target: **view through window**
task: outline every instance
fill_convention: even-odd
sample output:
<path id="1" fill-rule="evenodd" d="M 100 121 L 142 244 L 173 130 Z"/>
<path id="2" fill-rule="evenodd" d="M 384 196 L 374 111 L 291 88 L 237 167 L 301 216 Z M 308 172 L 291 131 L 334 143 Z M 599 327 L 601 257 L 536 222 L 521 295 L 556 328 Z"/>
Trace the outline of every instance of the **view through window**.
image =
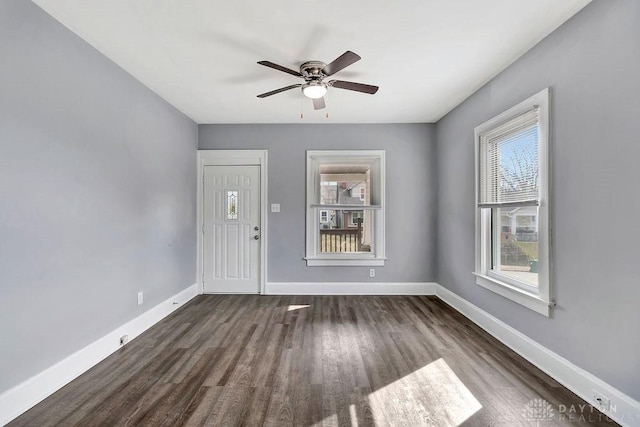
<path id="1" fill-rule="evenodd" d="M 323 253 L 349 253 L 372 252 L 372 243 L 373 217 L 372 211 L 358 208 L 358 206 L 370 206 L 370 166 L 365 164 L 320 164 L 320 204 L 330 206 L 330 209 L 321 210 L 319 226 L 320 230 L 319 251 Z"/>
<path id="2" fill-rule="evenodd" d="M 539 164 L 538 157 L 538 126 L 536 122 L 530 125 L 496 140 L 493 147 L 487 148 L 496 152 L 495 164 L 492 168 L 495 174 L 494 180 L 498 195 L 498 201 L 510 202 L 512 206 L 491 209 L 494 221 L 492 241 L 493 253 L 493 271 L 534 287 L 538 287 L 538 206 L 531 206 L 528 199 L 535 200 L 539 192 L 538 185 Z"/>

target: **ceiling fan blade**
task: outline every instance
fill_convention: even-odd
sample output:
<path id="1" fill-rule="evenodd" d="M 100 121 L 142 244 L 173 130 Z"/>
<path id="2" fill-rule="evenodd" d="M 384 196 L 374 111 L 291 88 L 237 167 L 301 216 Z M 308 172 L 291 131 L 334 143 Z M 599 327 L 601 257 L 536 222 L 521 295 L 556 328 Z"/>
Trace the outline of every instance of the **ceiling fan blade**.
<path id="1" fill-rule="evenodd" d="M 324 97 L 319 97 L 321 98 L 316 98 L 312 99 L 314 108 L 314 110 L 318 110 L 323 109 L 326 107 Z"/>
<path id="2" fill-rule="evenodd" d="M 332 62 L 325 66 L 322 71 L 326 76 L 330 76 L 336 73 L 354 63 L 361 59 L 360 56 L 351 51 L 347 51 Z"/>
<path id="3" fill-rule="evenodd" d="M 301 73 L 297 71 L 287 68 L 271 62 L 269 61 L 259 61 L 258 64 L 271 68 L 299 77 L 303 77 Z"/>
<path id="4" fill-rule="evenodd" d="M 338 80 L 334 80 L 330 82 L 329 81 L 329 85 L 337 88 L 349 90 L 364 93 L 370 94 L 374 94 L 378 91 L 379 87 L 377 86 L 370 85 L 352 82 Z"/>
<path id="5" fill-rule="evenodd" d="M 297 85 L 292 85 L 274 90 L 272 91 L 257 95 L 257 97 L 262 98 L 263 98 L 282 92 L 296 88 L 298 88 L 302 86 L 302 84 L 295 84 Z"/>

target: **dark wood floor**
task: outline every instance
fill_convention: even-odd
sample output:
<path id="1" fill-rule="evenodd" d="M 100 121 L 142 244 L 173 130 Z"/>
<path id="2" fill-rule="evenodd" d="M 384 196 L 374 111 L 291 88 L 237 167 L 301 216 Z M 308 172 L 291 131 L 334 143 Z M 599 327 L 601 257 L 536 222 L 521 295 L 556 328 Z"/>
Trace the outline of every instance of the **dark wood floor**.
<path id="1" fill-rule="evenodd" d="M 358 297 L 354 296 L 294 297 L 228 295 L 224 296 L 200 296 L 10 424 L 14 426 L 217 425 L 298 425 L 485 426 L 555 425 L 616 425 L 598 412 L 585 411 L 572 416 L 558 412 L 559 405 L 578 405 L 586 403 L 504 346 L 435 297 Z M 543 402 L 535 399 L 545 399 L 554 412 L 525 412 Z"/>

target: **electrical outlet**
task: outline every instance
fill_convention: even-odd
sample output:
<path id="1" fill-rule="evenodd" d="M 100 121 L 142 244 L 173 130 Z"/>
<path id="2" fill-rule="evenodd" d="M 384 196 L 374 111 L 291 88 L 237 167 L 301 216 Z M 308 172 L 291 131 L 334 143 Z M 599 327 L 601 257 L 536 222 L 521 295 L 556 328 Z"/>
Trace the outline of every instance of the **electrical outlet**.
<path id="1" fill-rule="evenodd" d="M 592 389 L 593 399 L 596 404 L 596 409 L 597 409 L 602 412 L 605 413 L 610 411 L 611 405 L 610 399 L 604 396 L 598 392 Z"/>
<path id="2" fill-rule="evenodd" d="M 137 304 L 140 305 L 143 303 L 143 291 L 140 291 L 137 295 Z"/>
<path id="3" fill-rule="evenodd" d="M 272 204 L 271 205 L 271 212 L 275 213 L 279 213 L 280 211 L 280 204 L 274 204 L 276 203 Z"/>
<path id="4" fill-rule="evenodd" d="M 369 272 L 369 277 L 371 277 L 371 278 L 375 277 L 375 269 L 370 269 Z"/>
<path id="5" fill-rule="evenodd" d="M 122 346 L 128 343 L 128 335 L 123 335 L 120 339 L 120 345 Z"/>

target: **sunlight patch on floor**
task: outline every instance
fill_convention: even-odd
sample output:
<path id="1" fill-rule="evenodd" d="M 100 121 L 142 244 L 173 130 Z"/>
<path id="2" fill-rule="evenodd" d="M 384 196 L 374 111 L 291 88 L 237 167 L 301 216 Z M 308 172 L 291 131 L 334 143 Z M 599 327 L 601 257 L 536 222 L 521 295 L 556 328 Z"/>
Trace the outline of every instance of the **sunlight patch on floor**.
<path id="1" fill-rule="evenodd" d="M 368 396 L 369 403 L 375 420 L 405 420 L 412 425 L 459 426 L 483 407 L 448 365 L 444 359 L 441 358 L 375 391 Z"/>
<path id="2" fill-rule="evenodd" d="M 310 305 L 289 305 L 287 311 L 293 311 L 301 309 L 310 307 Z"/>

